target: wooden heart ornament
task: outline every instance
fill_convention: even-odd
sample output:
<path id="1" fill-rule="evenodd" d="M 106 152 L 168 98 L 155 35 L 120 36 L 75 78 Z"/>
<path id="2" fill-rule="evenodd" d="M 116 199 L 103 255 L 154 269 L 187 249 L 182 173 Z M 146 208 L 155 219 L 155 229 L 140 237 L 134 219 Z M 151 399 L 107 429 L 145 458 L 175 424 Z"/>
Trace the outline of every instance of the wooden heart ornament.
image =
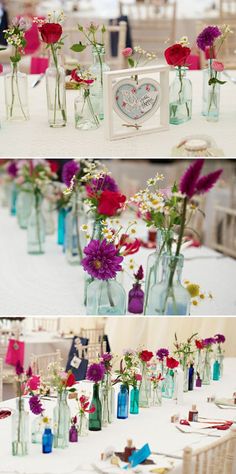
<path id="1" fill-rule="evenodd" d="M 124 120 L 129 123 L 134 124 L 142 123 L 151 118 L 160 106 L 161 96 L 161 88 L 159 83 L 154 80 L 145 78 L 138 81 L 138 83 L 132 79 L 126 79 L 118 81 L 113 87 L 113 102 L 116 113 Z"/>

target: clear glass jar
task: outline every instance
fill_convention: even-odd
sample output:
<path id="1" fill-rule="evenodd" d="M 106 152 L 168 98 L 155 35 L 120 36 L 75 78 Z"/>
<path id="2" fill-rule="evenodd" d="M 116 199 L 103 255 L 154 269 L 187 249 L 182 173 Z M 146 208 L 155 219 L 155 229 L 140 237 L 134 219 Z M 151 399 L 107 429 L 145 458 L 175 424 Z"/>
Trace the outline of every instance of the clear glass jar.
<path id="1" fill-rule="evenodd" d="M 90 87 L 86 88 L 87 89 L 82 88 L 79 90 L 79 94 L 74 103 L 75 115 L 75 128 L 85 131 L 95 129 L 99 127 L 100 123 L 98 117 L 95 112 L 91 101 L 90 92 Z"/>
<path id="2" fill-rule="evenodd" d="M 172 369 L 168 369 L 162 384 L 162 394 L 163 398 L 168 398 L 172 399 L 173 398 L 174 390 L 174 372 Z"/>
<path id="3" fill-rule="evenodd" d="M 142 379 L 140 383 L 139 392 L 139 407 L 146 408 L 150 406 L 150 405 L 151 383 L 147 368 L 147 365 L 143 363 L 141 366 L 142 375 Z"/>
<path id="4" fill-rule="evenodd" d="M 161 257 L 163 249 L 163 238 L 161 232 L 157 231 L 156 248 L 155 252 L 151 253 L 148 258 L 147 263 L 145 282 L 145 286 L 144 315 L 147 314 L 149 302 L 150 293 L 152 286 L 159 283 L 160 279 L 160 269 Z"/>
<path id="5" fill-rule="evenodd" d="M 42 414 L 39 415 L 34 417 L 31 427 L 31 442 L 34 444 L 42 444 L 42 437 L 44 432 L 45 426 L 44 422 L 43 421 L 44 415 Z"/>
<path id="6" fill-rule="evenodd" d="M 67 261 L 71 264 L 80 265 L 81 261 L 83 257 L 83 250 L 86 245 L 86 238 L 85 233 L 80 230 L 81 226 L 87 223 L 87 216 L 84 210 L 83 204 L 79 197 L 77 193 L 73 193 L 71 201 L 72 206 L 70 211 L 68 211 L 66 218 L 66 237 L 65 241 L 66 255 Z"/>
<path id="7" fill-rule="evenodd" d="M 188 68 L 184 67 L 176 67 L 176 76 L 173 82 L 171 83 L 170 88 L 169 106 L 170 124 L 174 124 L 176 125 L 181 124 L 191 119 L 192 115 L 192 84 L 190 80 L 186 76 L 186 72 Z"/>
<path id="8" fill-rule="evenodd" d="M 20 189 L 17 197 L 16 208 L 16 214 L 19 226 L 22 229 L 27 229 L 29 217 L 30 217 L 33 200 L 33 196 L 31 188 L 25 185 L 21 188 Z"/>
<path id="9" fill-rule="evenodd" d="M 5 87 L 6 118 L 10 121 L 13 120 L 20 121 L 29 120 L 28 99 L 28 82 L 27 75 L 18 71 L 18 66 L 16 63 L 12 68 L 11 72 L 5 75 L 4 81 Z"/>
<path id="10" fill-rule="evenodd" d="M 48 119 L 50 127 L 56 128 L 60 128 L 66 126 L 67 119 L 66 112 L 66 100 L 65 77 L 65 73 L 64 68 L 60 66 L 59 58 L 56 54 L 52 59 L 51 57 L 50 65 L 47 69 L 45 74 L 46 80 L 47 103 L 48 111 Z"/>
<path id="11" fill-rule="evenodd" d="M 79 417 L 78 418 L 78 436 L 83 437 L 87 436 L 88 434 L 88 419 L 86 413 L 80 413 Z"/>
<path id="12" fill-rule="evenodd" d="M 24 456 L 28 454 L 29 442 L 29 412 L 25 411 L 24 404 L 24 400 L 21 398 L 16 398 L 16 409 L 12 415 L 12 456 Z"/>
<path id="13" fill-rule="evenodd" d="M 71 417 L 70 414 L 70 410 L 67 401 L 67 393 L 65 390 L 59 394 L 58 392 L 57 403 L 53 410 L 54 442 L 54 448 L 59 448 L 63 449 L 69 447 L 69 437 L 70 421 Z"/>
<path id="14" fill-rule="evenodd" d="M 45 223 L 45 231 L 46 235 L 52 235 L 55 233 L 55 229 L 54 210 L 54 206 L 51 200 L 45 198 L 43 204 L 43 212 Z"/>
<path id="15" fill-rule="evenodd" d="M 45 251 L 45 224 L 43 216 L 41 207 L 42 203 L 42 199 L 40 195 L 37 194 L 33 196 L 33 200 L 30 217 L 29 217 L 27 229 L 27 246 L 29 254 L 43 254 Z"/>
<path id="16" fill-rule="evenodd" d="M 96 78 L 90 89 L 91 91 L 91 99 L 95 113 L 96 113 L 100 120 L 103 120 L 104 116 L 103 97 L 103 73 L 110 70 L 110 67 L 106 64 L 105 59 L 105 51 L 104 46 L 98 44 L 92 49 L 93 59 L 93 64 L 90 68 L 90 71 Z"/>
<path id="17" fill-rule="evenodd" d="M 215 77 L 215 73 L 212 67 L 212 59 L 208 59 L 208 68 L 203 70 L 203 96 L 202 115 L 206 117 L 207 121 L 215 122 L 219 120 L 220 102 L 220 87 L 221 87 L 219 83 L 214 83 L 209 86 L 209 80 Z M 221 76 L 219 72 L 217 73 L 217 77 L 220 81 Z"/>
<path id="18" fill-rule="evenodd" d="M 166 253 L 163 255 L 162 262 L 163 270 L 161 282 L 152 286 L 150 293 L 150 302 L 147 309 L 147 315 L 189 315 L 190 311 L 190 296 L 187 290 L 182 286 L 181 281 L 182 270 L 184 262 L 184 255 L 174 256 Z"/>
<path id="19" fill-rule="evenodd" d="M 203 361 L 202 382 L 203 385 L 209 385 L 211 381 L 211 353 L 209 349 L 207 348 L 202 352 L 204 353 L 203 357 Z"/>
<path id="20" fill-rule="evenodd" d="M 158 385 L 154 386 L 153 385 L 152 391 L 151 406 L 156 407 L 158 407 L 162 405 L 162 393 L 161 384 L 159 383 Z"/>
<path id="21" fill-rule="evenodd" d="M 124 289 L 122 285 L 115 280 L 94 280 L 88 285 L 87 292 L 87 308 L 86 315 L 125 315 L 126 311 L 126 294 Z"/>

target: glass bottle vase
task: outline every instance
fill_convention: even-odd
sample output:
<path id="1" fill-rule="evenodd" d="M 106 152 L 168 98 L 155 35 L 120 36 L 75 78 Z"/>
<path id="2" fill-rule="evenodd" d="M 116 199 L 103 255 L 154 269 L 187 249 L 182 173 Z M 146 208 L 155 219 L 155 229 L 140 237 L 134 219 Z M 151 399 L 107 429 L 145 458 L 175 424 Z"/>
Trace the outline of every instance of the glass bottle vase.
<path id="1" fill-rule="evenodd" d="M 50 127 L 55 128 L 60 128 L 66 126 L 67 119 L 66 114 L 66 100 L 65 77 L 65 73 L 64 68 L 60 66 L 58 57 L 55 53 L 51 60 L 50 65 L 47 69 L 45 74 L 46 82 L 47 103 L 48 113 L 48 119 Z"/>
<path id="2" fill-rule="evenodd" d="M 16 398 L 16 409 L 12 415 L 12 456 L 24 456 L 28 454 L 29 440 L 29 413 L 25 411 L 24 404 L 24 400 L 21 398 Z"/>
<path id="3" fill-rule="evenodd" d="M 125 315 L 126 309 L 126 294 L 124 289 L 122 285 L 115 280 L 94 280 L 88 285 L 87 290 L 87 315 Z"/>
<path id="4" fill-rule="evenodd" d="M 129 391 L 127 386 L 123 384 L 120 387 L 120 391 L 118 395 L 117 404 L 117 418 L 120 419 L 126 419 L 128 418 L 129 404 Z"/>
<path id="5" fill-rule="evenodd" d="M 95 405 L 95 412 L 89 414 L 89 431 L 100 431 L 102 428 L 102 406 L 99 395 L 99 384 L 94 383 L 93 388 L 93 394 L 91 404 L 91 406 Z"/>
<path id="6" fill-rule="evenodd" d="M 132 288 L 129 292 L 128 297 L 128 311 L 133 314 L 141 314 L 143 313 L 144 301 L 144 293 L 141 287 L 141 284 L 137 282 L 138 283 L 134 283 Z"/>
<path id="7" fill-rule="evenodd" d="M 210 352 L 208 349 L 204 349 L 203 363 L 202 376 L 202 384 L 205 385 L 209 385 L 211 381 L 211 357 Z"/>
<path id="8" fill-rule="evenodd" d="M 108 373 L 106 373 L 103 380 L 101 388 L 102 409 L 102 425 L 103 427 L 108 426 L 108 424 L 112 422 L 112 415 L 111 411 L 112 407 L 111 396 L 111 388 L 112 390 L 111 381 L 111 375 Z"/>
<path id="9" fill-rule="evenodd" d="M 142 379 L 140 383 L 139 392 L 139 407 L 146 408 L 150 406 L 150 405 L 151 383 L 149 377 L 147 367 L 148 366 L 144 363 L 141 367 L 142 375 Z"/>
<path id="10" fill-rule="evenodd" d="M 43 420 L 44 415 L 42 414 L 41 414 L 33 418 L 31 429 L 31 442 L 34 444 L 41 444 L 42 442 L 42 436 L 45 428 Z"/>
<path id="11" fill-rule="evenodd" d="M 65 208 L 61 208 L 58 210 L 57 225 L 57 241 L 58 245 L 64 245 L 65 235 L 65 223 L 66 219 L 67 211 Z"/>
<path id="12" fill-rule="evenodd" d="M 42 201 L 41 197 L 37 193 L 33 198 L 31 213 L 28 221 L 27 232 L 27 245 L 29 254 L 43 254 L 45 251 L 45 224 L 43 216 L 41 207 Z"/>
<path id="13" fill-rule="evenodd" d="M 66 257 L 69 264 L 76 265 L 80 265 L 81 261 L 83 257 L 83 250 L 86 245 L 86 240 L 85 233 L 81 231 L 81 226 L 87 224 L 87 217 L 84 211 L 83 204 L 76 192 L 72 197 L 72 206 L 66 217 L 66 239 L 65 243 L 66 253 Z"/>
<path id="14" fill-rule="evenodd" d="M 221 87 L 219 83 L 213 83 L 209 85 L 209 81 L 215 76 L 215 72 L 212 67 L 212 59 L 208 59 L 208 68 L 203 70 L 203 96 L 202 115 L 206 117 L 207 121 L 215 122 L 219 120 L 220 102 L 220 87 Z M 217 73 L 217 77 L 220 81 L 220 73 Z"/>
<path id="15" fill-rule="evenodd" d="M 173 82 L 171 83 L 170 88 L 169 106 L 170 124 L 174 124 L 176 125 L 181 124 L 191 119 L 192 113 L 192 84 L 190 80 L 186 76 L 187 67 L 176 67 L 176 76 Z"/>
<path id="16" fill-rule="evenodd" d="M 150 295 L 151 289 L 154 285 L 159 283 L 160 277 L 160 271 L 161 255 L 163 251 L 163 238 L 161 232 L 157 231 L 156 244 L 156 248 L 155 252 L 151 253 L 148 258 L 147 263 L 146 275 L 145 280 L 145 289 L 144 294 L 145 292 L 144 309 L 144 315 L 148 314 L 148 308 L 150 300 Z"/>
<path id="17" fill-rule="evenodd" d="M 100 124 L 98 117 L 95 112 L 91 101 L 90 92 L 90 87 L 86 89 L 81 88 L 79 96 L 75 100 L 74 104 L 75 114 L 75 128 L 83 131 L 92 130 L 98 128 Z"/>
<path id="18" fill-rule="evenodd" d="M 5 75 L 5 96 L 6 112 L 6 116 L 7 120 L 12 121 L 23 121 L 29 119 L 28 100 L 28 85 L 27 74 L 19 72 L 17 64 L 13 65 L 11 72 Z"/>
<path id="19" fill-rule="evenodd" d="M 161 386 L 159 383 L 157 386 L 153 386 L 152 392 L 151 405 L 151 406 L 156 407 L 158 407 L 162 405 L 162 391 Z"/>
<path id="20" fill-rule="evenodd" d="M 28 223 L 28 222 L 31 212 L 33 198 L 32 200 L 32 192 L 31 192 L 25 187 L 23 187 L 19 192 L 17 197 L 16 208 L 16 214 L 19 226 L 22 229 L 27 229 Z"/>
<path id="21" fill-rule="evenodd" d="M 16 214 L 17 204 L 18 194 L 18 190 L 14 181 L 13 183 L 12 181 L 10 189 L 10 214 L 13 216 L 17 215 Z"/>
<path id="22" fill-rule="evenodd" d="M 131 390 L 130 397 L 130 414 L 138 414 L 139 412 L 139 390 L 137 387 L 133 387 Z"/>
<path id="23" fill-rule="evenodd" d="M 70 410 L 67 401 L 67 393 L 65 390 L 60 393 L 58 393 L 57 402 L 56 406 L 54 407 L 53 414 L 54 438 L 54 448 L 59 448 L 63 449 L 69 447 L 69 437 L 70 421 L 71 417 L 70 414 Z"/>
<path id="24" fill-rule="evenodd" d="M 174 372 L 172 369 L 168 369 L 162 384 L 162 397 L 171 399 L 173 398 L 174 390 Z"/>
<path id="25" fill-rule="evenodd" d="M 78 418 L 78 436 L 83 437 L 87 436 L 88 434 L 88 419 L 86 413 L 80 413 L 79 417 Z"/>
<path id="26" fill-rule="evenodd" d="M 203 367 L 202 354 L 202 350 L 200 349 L 198 349 L 195 356 L 195 369 L 196 375 L 198 375 L 200 379 L 201 381 L 202 379 L 202 371 Z"/>
<path id="27" fill-rule="evenodd" d="M 91 92 L 91 100 L 93 107 L 93 109 L 100 120 L 103 120 L 104 116 L 103 97 L 103 73 L 110 70 L 109 66 L 105 63 L 105 51 L 104 46 L 98 44 L 92 49 L 93 59 L 93 64 L 90 68 L 90 72 L 96 77 L 96 79 L 90 88 Z"/>

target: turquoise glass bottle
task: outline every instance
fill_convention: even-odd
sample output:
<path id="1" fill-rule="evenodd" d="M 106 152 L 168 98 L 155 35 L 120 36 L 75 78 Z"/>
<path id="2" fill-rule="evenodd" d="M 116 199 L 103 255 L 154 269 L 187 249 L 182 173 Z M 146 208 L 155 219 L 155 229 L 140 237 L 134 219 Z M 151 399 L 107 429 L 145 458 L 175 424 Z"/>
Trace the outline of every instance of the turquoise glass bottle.
<path id="1" fill-rule="evenodd" d="M 93 394 L 91 403 L 91 407 L 93 404 L 95 407 L 95 412 L 89 414 L 89 431 L 100 431 L 102 428 L 102 406 L 99 395 L 99 384 L 95 383 L 93 387 Z"/>
<path id="2" fill-rule="evenodd" d="M 171 399 L 173 398 L 174 390 L 174 372 L 172 369 L 168 369 L 164 381 L 163 379 L 162 392 L 162 397 Z"/>
<path id="3" fill-rule="evenodd" d="M 11 189 L 10 204 L 10 213 L 13 217 L 14 216 L 16 215 L 16 208 L 18 192 L 17 188 L 14 182 L 13 181 Z"/>
<path id="4" fill-rule="evenodd" d="M 220 363 L 218 359 L 216 358 L 213 364 L 213 377 L 212 377 L 214 381 L 216 381 L 220 380 Z"/>
<path id="5" fill-rule="evenodd" d="M 120 391 L 118 395 L 117 406 L 117 418 L 120 419 L 124 419 L 128 418 L 129 406 L 129 393 L 128 388 L 127 386 L 122 384 L 120 387 Z"/>
<path id="6" fill-rule="evenodd" d="M 133 387 L 131 390 L 130 397 L 130 414 L 138 414 L 139 412 L 139 390 L 137 387 Z"/>
<path id="7" fill-rule="evenodd" d="M 67 210 L 64 208 L 62 208 L 58 210 L 58 228 L 57 239 L 57 243 L 60 245 L 64 245 L 65 235 L 65 225 Z"/>

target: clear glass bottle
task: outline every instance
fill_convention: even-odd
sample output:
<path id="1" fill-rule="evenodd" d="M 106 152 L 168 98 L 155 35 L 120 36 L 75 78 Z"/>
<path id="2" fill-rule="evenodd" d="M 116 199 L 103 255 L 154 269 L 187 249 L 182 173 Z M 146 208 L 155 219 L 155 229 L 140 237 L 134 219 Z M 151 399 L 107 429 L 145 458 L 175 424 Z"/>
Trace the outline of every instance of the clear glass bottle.
<path id="1" fill-rule="evenodd" d="M 102 425 L 103 427 L 108 426 L 108 424 L 112 422 L 112 415 L 111 410 L 112 406 L 111 401 L 111 387 L 112 389 L 111 382 L 111 376 L 109 372 L 107 372 L 104 377 L 101 388 L 102 411 Z"/>
<path id="2" fill-rule="evenodd" d="M 145 289 L 144 294 L 145 292 L 144 309 L 144 315 L 148 314 L 148 308 L 150 297 L 150 292 L 153 285 L 158 284 L 160 280 L 160 276 L 161 258 L 163 251 L 164 247 L 163 242 L 163 237 L 161 232 L 157 230 L 156 247 L 155 252 L 151 253 L 148 258 L 147 263 L 145 282 Z"/>
<path id="3" fill-rule="evenodd" d="M 202 115 L 206 117 L 207 121 L 215 122 L 219 120 L 220 102 L 220 84 L 218 83 L 213 84 L 209 85 L 209 81 L 215 74 L 212 67 L 212 59 L 208 59 L 208 68 L 203 70 L 203 96 Z M 220 73 L 218 73 L 217 77 L 220 81 Z"/>
<path id="4" fill-rule="evenodd" d="M 180 362 L 182 369 L 184 378 L 183 379 L 183 390 L 184 392 L 188 392 L 189 388 L 189 369 L 188 358 L 186 354 L 183 354 L 183 355 L 180 360 Z"/>
<path id="5" fill-rule="evenodd" d="M 162 384 L 162 394 L 163 398 L 168 398 L 172 399 L 173 398 L 174 390 L 174 372 L 172 369 L 168 369 Z"/>
<path id="6" fill-rule="evenodd" d="M 176 67 L 176 76 L 173 82 L 171 83 L 170 88 L 169 106 L 170 124 L 174 124 L 176 125 L 181 124 L 191 119 L 192 115 L 192 84 L 190 80 L 186 76 L 186 71 L 189 69 L 185 67 Z"/>
<path id="7" fill-rule="evenodd" d="M 93 105 L 91 101 L 90 93 L 90 89 L 89 85 L 87 89 L 82 88 L 79 90 L 79 94 L 74 103 L 75 115 L 75 128 L 84 131 L 90 130 L 97 129 L 100 125 L 99 119 L 93 108 Z"/>
<path id="8" fill-rule="evenodd" d="M 94 47 L 92 51 L 93 57 L 93 64 L 90 68 L 90 71 L 96 78 L 90 89 L 91 91 L 91 100 L 93 105 L 93 109 L 101 121 L 104 117 L 103 96 L 103 73 L 110 70 L 109 66 L 105 63 L 105 51 L 104 46 L 96 44 L 96 48 Z"/>
<path id="9" fill-rule="evenodd" d="M 68 263 L 75 265 L 80 265 L 81 261 L 83 257 L 83 250 L 86 245 L 86 240 L 85 233 L 80 230 L 81 226 L 87 223 L 87 216 L 84 210 L 83 204 L 79 197 L 77 193 L 72 194 L 72 206 L 66 217 L 66 239 L 65 243 L 66 251 L 66 256 Z"/>
<path id="10" fill-rule="evenodd" d="M 12 121 L 14 120 L 19 121 L 29 120 L 28 99 L 28 82 L 27 75 L 18 71 L 18 65 L 14 64 L 12 68 L 11 72 L 5 75 L 5 81 L 4 79 L 5 87 L 5 96 L 6 112 L 6 116 L 7 120 Z"/>
<path id="11" fill-rule="evenodd" d="M 17 215 L 16 214 L 16 210 L 18 194 L 18 190 L 14 181 L 11 183 L 10 200 L 10 214 L 13 216 Z"/>
<path id="12" fill-rule="evenodd" d="M 154 385 L 152 391 L 151 406 L 156 407 L 158 407 L 162 405 L 162 391 L 160 381 L 155 387 Z"/>
<path id="13" fill-rule="evenodd" d="M 130 397 L 130 414 L 138 414 L 139 412 L 139 390 L 137 387 L 133 387 L 131 390 Z"/>
<path id="14" fill-rule="evenodd" d="M 88 285 L 87 290 L 87 306 L 86 315 L 125 315 L 126 311 L 126 294 L 124 289 L 122 285 L 115 280 L 94 280 Z"/>
<path id="15" fill-rule="evenodd" d="M 54 448 L 59 448 L 63 449 L 69 447 L 69 440 L 70 418 L 71 420 L 70 410 L 67 401 L 67 393 L 65 390 L 60 393 L 58 393 L 57 402 L 56 406 L 54 407 L 53 414 L 54 438 Z"/>
<path id="16" fill-rule="evenodd" d="M 120 389 L 120 391 L 118 395 L 117 406 L 117 418 L 120 419 L 126 419 L 128 418 L 129 406 L 129 391 L 127 386 L 123 384 L 121 384 Z"/>
<path id="17" fill-rule="evenodd" d="M 16 409 L 12 415 L 12 456 L 24 456 L 28 454 L 29 442 L 29 413 L 25 410 L 24 403 L 24 399 L 20 398 L 16 398 Z"/>
<path id="18" fill-rule="evenodd" d="M 42 444 L 42 437 L 44 430 L 45 426 L 43 420 L 44 415 L 42 414 L 39 415 L 34 417 L 31 427 L 31 442 L 34 444 Z"/>
<path id="19" fill-rule="evenodd" d="M 161 283 L 156 284 L 151 288 L 150 295 L 150 302 L 148 306 L 148 310 L 146 314 L 151 315 L 189 315 L 190 311 L 190 296 L 187 290 L 182 286 L 181 281 L 182 270 L 184 262 L 184 256 L 180 255 L 177 257 L 165 253 L 162 261 L 163 271 Z"/>
<path id="20" fill-rule="evenodd" d="M 28 222 L 27 231 L 27 239 L 28 241 L 27 246 L 29 254 L 43 254 L 45 251 L 45 224 L 43 216 L 41 207 L 42 203 L 42 198 L 37 194 L 33 196 L 31 212 Z"/>
<path id="21" fill-rule="evenodd" d="M 141 366 L 142 378 L 139 389 L 139 407 L 146 408 L 150 406 L 151 383 L 150 378 L 148 372 L 147 366 L 146 364 L 142 364 Z"/>
<path id="22" fill-rule="evenodd" d="M 78 434 L 80 437 L 84 437 L 88 435 L 89 428 L 88 427 L 88 419 L 86 413 L 80 413 L 78 420 Z"/>
<path id="23" fill-rule="evenodd" d="M 209 385 L 211 381 L 211 357 L 210 352 L 207 348 L 205 349 L 204 350 L 203 362 L 202 379 L 202 384 L 205 385 Z"/>
<path id="24" fill-rule="evenodd" d="M 46 235 L 53 235 L 55 232 L 54 210 L 54 207 L 52 201 L 48 199 L 44 199 L 43 204 L 43 212 L 45 224 L 45 231 Z"/>
<path id="25" fill-rule="evenodd" d="M 93 388 L 93 394 L 91 404 L 91 406 L 94 405 L 96 409 L 94 413 L 90 413 L 89 416 L 89 431 L 100 431 L 102 428 L 102 406 L 99 395 L 99 384 L 94 383 Z"/>
<path id="26" fill-rule="evenodd" d="M 30 192 L 30 188 L 25 185 L 20 189 L 17 197 L 16 208 L 16 214 L 19 226 L 22 229 L 27 229 L 29 217 L 30 217 L 33 199 L 32 192 Z"/>
<path id="27" fill-rule="evenodd" d="M 55 128 L 60 128 L 66 126 L 67 119 L 66 112 L 66 100 L 65 77 L 65 72 L 63 67 L 61 67 L 59 58 L 55 53 L 55 57 L 51 57 L 50 65 L 47 69 L 45 74 L 46 80 L 47 103 L 48 111 L 48 119 L 50 127 Z"/>

